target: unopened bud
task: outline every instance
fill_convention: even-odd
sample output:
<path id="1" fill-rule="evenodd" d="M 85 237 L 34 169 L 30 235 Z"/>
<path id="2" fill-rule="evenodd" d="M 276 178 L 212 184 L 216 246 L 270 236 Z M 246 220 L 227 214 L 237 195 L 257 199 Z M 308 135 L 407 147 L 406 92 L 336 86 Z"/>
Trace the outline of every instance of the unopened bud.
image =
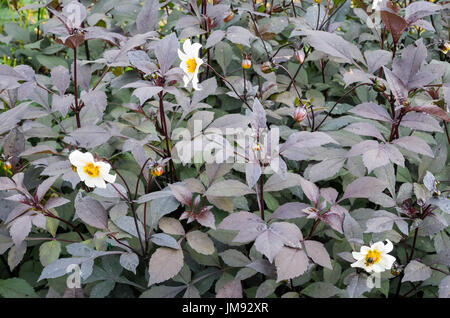
<path id="1" fill-rule="evenodd" d="M 260 151 L 261 147 L 259 143 L 258 143 L 256 144 L 252 147 L 253 152 L 254 151 Z"/>
<path id="2" fill-rule="evenodd" d="M 12 165 L 10 161 L 5 161 L 2 165 L 3 169 L 6 170 L 10 170 L 12 167 Z"/>
<path id="3" fill-rule="evenodd" d="M 374 90 L 378 92 L 384 92 L 386 89 L 386 87 L 383 82 L 379 82 L 377 81 L 373 86 Z"/>
<path id="4" fill-rule="evenodd" d="M 265 62 L 261 65 L 261 70 L 262 72 L 267 74 L 268 73 L 272 72 L 273 70 L 273 66 L 272 68 L 271 62 L 267 61 Z"/>
<path id="5" fill-rule="evenodd" d="M 234 18 L 234 13 L 232 12 L 230 12 L 224 19 L 223 21 L 226 23 L 230 21 Z"/>
<path id="6" fill-rule="evenodd" d="M 440 50 L 441 48 L 441 51 L 445 54 L 447 54 L 450 50 L 450 42 L 446 42 L 442 44 Z"/>
<path id="7" fill-rule="evenodd" d="M 391 268 L 391 274 L 394 276 L 398 276 L 400 275 L 402 271 L 402 267 L 396 262 L 395 261 Z"/>
<path id="8" fill-rule="evenodd" d="M 410 106 L 410 102 L 406 100 L 403 101 L 403 106 L 405 107 L 409 107 Z"/>
<path id="9" fill-rule="evenodd" d="M 307 112 L 305 108 L 303 107 L 296 107 L 296 109 L 294 111 L 293 117 L 295 121 L 299 123 L 303 121 L 306 117 L 307 116 Z"/>
<path id="10" fill-rule="evenodd" d="M 303 50 L 297 50 L 294 55 L 296 60 L 301 64 L 303 64 L 303 63 L 305 59 L 305 54 Z"/>
<path id="11" fill-rule="evenodd" d="M 150 172 L 152 176 L 157 177 L 161 176 L 163 174 L 164 170 L 162 166 L 155 166 L 157 167 L 153 167 Z"/>
<path id="12" fill-rule="evenodd" d="M 252 63 L 250 59 L 243 59 L 241 65 L 243 69 L 250 69 L 252 65 Z"/>

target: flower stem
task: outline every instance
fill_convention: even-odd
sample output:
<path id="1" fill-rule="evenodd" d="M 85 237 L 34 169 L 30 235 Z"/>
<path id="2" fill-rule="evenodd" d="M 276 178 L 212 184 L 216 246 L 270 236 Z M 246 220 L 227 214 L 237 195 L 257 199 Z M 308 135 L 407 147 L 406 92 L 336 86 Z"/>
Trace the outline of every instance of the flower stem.
<path id="1" fill-rule="evenodd" d="M 40 210 L 47 216 L 58 220 L 62 222 L 72 228 L 78 235 L 81 239 L 83 241 L 85 240 L 83 236 L 75 226 L 71 223 L 55 215 L 50 211 L 42 206 L 39 206 L 39 210 Z"/>
<path id="2" fill-rule="evenodd" d="M 140 232 L 138 225 L 136 210 L 132 198 L 132 194 L 128 185 L 128 184 L 121 174 L 120 174 L 114 166 L 108 159 L 103 159 L 110 164 L 113 170 L 114 170 L 124 183 L 127 190 L 128 196 L 127 202 L 128 202 L 132 211 L 132 213 L 137 233 L 139 242 L 142 250 L 142 255 L 144 256 L 145 255 L 145 251 Z M 121 194 L 119 190 L 115 187 L 113 186 L 116 190 L 117 191 Z M 122 197 L 124 197 L 123 194 Z"/>
<path id="3" fill-rule="evenodd" d="M 74 88 L 74 99 L 75 105 L 74 103 L 74 108 L 76 119 L 77 127 L 81 129 L 80 112 L 78 100 L 78 92 L 77 73 L 77 49 L 75 46 L 73 49 L 74 59 L 73 64 L 74 64 L 73 68 Z"/>
<path id="4" fill-rule="evenodd" d="M 163 100 L 164 95 L 163 92 L 159 92 L 161 93 L 158 93 L 159 99 L 159 106 L 160 118 L 163 131 L 165 140 L 167 157 L 170 157 L 169 166 L 170 171 L 169 175 L 169 179 L 170 183 L 173 183 L 175 179 L 175 170 L 172 158 L 171 158 L 170 141 L 168 133 L 167 125 L 165 115 Z"/>
<path id="5" fill-rule="evenodd" d="M 334 109 L 343 99 L 357 88 L 364 85 L 369 85 L 371 84 L 363 83 L 354 87 L 348 91 L 340 98 L 335 103 L 330 110 L 323 119 L 317 126 L 315 130 L 318 130 L 328 117 Z"/>
<path id="6" fill-rule="evenodd" d="M 230 86 L 234 92 L 243 103 L 252 111 L 254 110 L 252 108 L 245 99 L 239 94 L 231 83 L 223 76 L 218 73 L 212 66 L 207 63 L 203 63 L 212 70 L 219 78 Z"/>
<path id="7" fill-rule="evenodd" d="M 413 243 L 410 255 L 408 261 L 408 263 L 411 259 L 412 260 L 416 245 L 417 238 L 418 234 L 418 228 L 416 228 L 415 231 L 413 241 Z"/>
<path id="8" fill-rule="evenodd" d="M 106 74 L 110 69 L 110 67 L 108 66 L 101 75 L 99 79 L 95 85 L 93 86 L 92 90 L 95 90 L 102 80 Z"/>
<path id="9" fill-rule="evenodd" d="M 261 175 L 259 179 L 259 189 L 260 197 L 259 195 L 260 205 L 259 204 L 261 219 L 264 220 L 264 184 L 263 175 Z"/>

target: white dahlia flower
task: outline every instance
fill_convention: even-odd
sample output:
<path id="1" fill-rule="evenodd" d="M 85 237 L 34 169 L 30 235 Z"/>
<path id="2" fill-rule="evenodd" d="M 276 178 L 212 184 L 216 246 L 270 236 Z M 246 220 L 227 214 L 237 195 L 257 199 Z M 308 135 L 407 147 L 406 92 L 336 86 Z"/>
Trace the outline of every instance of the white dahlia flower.
<path id="1" fill-rule="evenodd" d="M 192 82 L 192 85 L 195 90 L 202 90 L 198 85 L 198 77 L 199 67 L 203 64 L 203 60 L 199 56 L 199 50 L 202 44 L 196 43 L 191 44 L 191 42 L 188 38 L 183 44 L 183 48 L 184 52 L 178 49 L 178 55 L 181 61 L 180 66 L 185 73 L 183 77 L 185 88 L 189 82 Z"/>
<path id="2" fill-rule="evenodd" d="M 391 269 L 392 266 L 396 259 L 392 256 L 387 254 L 393 250 L 393 245 L 390 240 L 386 240 L 388 244 L 385 244 L 381 241 L 374 243 L 370 247 L 366 246 L 362 246 L 359 252 L 352 252 L 352 256 L 357 260 L 356 262 L 351 264 L 352 267 L 359 267 L 364 269 L 368 272 L 374 272 L 379 273 Z"/>
<path id="3" fill-rule="evenodd" d="M 71 163 L 76 169 L 77 174 L 80 178 L 87 186 L 92 187 L 106 188 L 105 180 L 106 181 L 111 183 L 115 183 L 116 175 L 109 174 L 111 167 L 108 163 L 100 161 L 95 161 L 93 155 L 88 152 L 84 153 L 76 150 L 69 155 L 69 159 Z"/>

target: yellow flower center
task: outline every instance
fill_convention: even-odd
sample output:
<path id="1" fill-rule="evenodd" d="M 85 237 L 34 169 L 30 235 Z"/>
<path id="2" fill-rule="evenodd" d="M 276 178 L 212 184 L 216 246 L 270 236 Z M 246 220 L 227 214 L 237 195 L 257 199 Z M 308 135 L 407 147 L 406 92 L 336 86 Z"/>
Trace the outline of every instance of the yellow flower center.
<path id="1" fill-rule="evenodd" d="M 190 73 L 194 73 L 196 69 L 197 65 L 197 63 L 195 59 L 196 58 L 191 58 L 186 61 L 187 69 L 187 71 Z"/>
<path id="2" fill-rule="evenodd" d="M 92 163 L 88 163 L 85 167 L 84 165 L 83 171 L 89 176 L 94 178 L 98 176 L 100 172 L 100 166 L 96 166 Z"/>
<path id="3" fill-rule="evenodd" d="M 379 262 L 381 257 L 381 253 L 379 251 L 375 250 L 370 250 L 367 254 L 365 258 L 365 265 L 368 266 L 375 264 Z"/>

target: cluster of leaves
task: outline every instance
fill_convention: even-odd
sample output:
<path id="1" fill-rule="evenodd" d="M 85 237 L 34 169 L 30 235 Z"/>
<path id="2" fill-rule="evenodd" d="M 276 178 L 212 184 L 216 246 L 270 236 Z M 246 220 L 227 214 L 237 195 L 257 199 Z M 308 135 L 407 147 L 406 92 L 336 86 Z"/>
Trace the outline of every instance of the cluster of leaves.
<path id="1" fill-rule="evenodd" d="M 0 65 L 0 143 L 2 147 L 0 176 L 0 295 L 4 297 L 254 297 L 450 297 L 450 224 L 448 151 L 450 139 L 447 127 L 450 101 L 450 73 L 447 37 L 450 7 L 448 1 L 385 1 L 376 9 L 367 1 L 322 0 L 288 1 L 194 1 L 124 0 L 72 1 L 8 2 L 13 20 L 2 27 L 0 50 L 5 57 Z M 349 265 L 354 262 L 351 252 L 386 238 L 393 242 L 396 261 L 391 271 L 382 272 L 378 287 L 367 285 L 368 273 Z M 74 149 L 94 153 L 97 159 L 110 163 L 118 177 L 104 188 L 89 188 L 82 183 L 67 157 Z M 200 90 L 185 88 L 177 50 L 187 38 L 202 45 L 200 53 L 204 62 L 199 73 Z M 231 143 L 225 136 L 227 127 L 248 130 L 255 139 L 252 144 Z M 199 143 L 216 151 L 214 164 L 182 153 Z M 75 264 L 80 267 L 80 286 L 67 284 Z M 176 127 L 191 131 L 191 140 L 177 140 Z M 224 154 L 218 145 L 229 144 L 236 151 Z M 225 160 L 235 155 L 245 159 L 241 162 Z M 194 131 L 195 121 L 201 121 L 200 131 Z M 269 146 L 273 139 L 280 147 Z"/>

